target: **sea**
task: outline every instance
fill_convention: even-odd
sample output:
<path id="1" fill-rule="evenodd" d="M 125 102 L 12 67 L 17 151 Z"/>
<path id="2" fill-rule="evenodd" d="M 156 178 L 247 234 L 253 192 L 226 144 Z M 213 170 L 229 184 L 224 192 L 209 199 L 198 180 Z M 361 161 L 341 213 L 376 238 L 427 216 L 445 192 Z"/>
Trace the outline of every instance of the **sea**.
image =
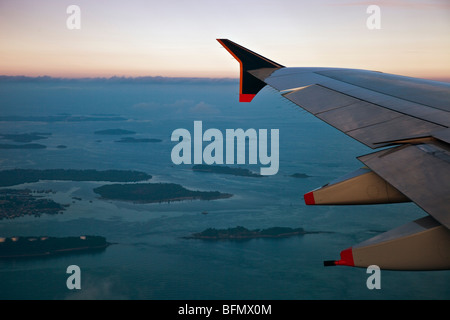
<path id="1" fill-rule="evenodd" d="M 363 166 L 356 158 L 373 151 L 289 102 L 273 89 L 266 87 L 249 103 L 238 103 L 238 79 L 152 78 L 63 79 L 44 77 L 1 77 L 0 82 L 0 134 L 47 133 L 46 138 L 32 142 L 47 146 L 41 149 L 0 149 L 0 169 L 110 169 L 143 171 L 153 176 L 148 182 L 177 183 L 190 190 L 217 191 L 234 194 L 230 199 L 200 200 L 147 204 L 101 199 L 92 189 L 113 182 L 97 181 L 42 181 L 17 185 L 11 188 L 54 191 L 43 195 L 59 203 L 69 205 L 62 214 L 20 217 L 0 220 L 0 236 L 59 236 L 99 235 L 114 243 L 101 252 L 30 259 L 0 260 L 0 300 L 325 300 L 446 300 L 450 298 L 450 271 L 380 271 L 380 289 L 369 289 L 367 282 L 370 275 L 365 268 L 323 267 L 323 260 L 338 260 L 341 251 L 367 239 L 427 215 L 413 203 L 361 206 L 306 206 L 302 195 Z M 277 174 L 259 178 L 192 171 L 192 164 L 174 164 L 170 155 L 177 142 L 170 138 L 175 129 L 184 128 L 194 135 L 194 121 L 202 121 L 203 131 L 213 127 L 225 134 L 227 129 L 279 129 L 279 169 Z M 208 228 L 224 229 L 237 226 L 253 229 L 276 227 L 302 228 L 313 233 L 279 239 L 259 238 L 242 241 L 207 241 L 185 238 Z M 160 139 L 160 142 L 117 143 L 124 135 L 100 135 L 95 132 L 110 129 L 131 130 L 134 138 Z M 72 265 L 80 267 L 81 289 L 69 289 L 67 268 Z M 251 164 L 234 164 L 227 166 L 248 169 L 258 174 L 263 163 Z M 0 135 L 0 144 L 22 144 L 7 140 Z M 304 177 L 291 177 L 300 172 Z"/>

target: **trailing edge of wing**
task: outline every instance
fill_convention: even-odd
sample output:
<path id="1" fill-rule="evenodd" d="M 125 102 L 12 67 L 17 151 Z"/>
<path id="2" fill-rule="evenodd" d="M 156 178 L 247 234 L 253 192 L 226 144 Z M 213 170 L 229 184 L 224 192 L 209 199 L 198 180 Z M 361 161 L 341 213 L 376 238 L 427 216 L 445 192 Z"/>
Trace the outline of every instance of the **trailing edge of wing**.
<path id="1" fill-rule="evenodd" d="M 449 212 L 450 196 L 450 152 L 445 144 L 437 142 L 431 143 L 409 144 L 380 151 L 359 157 L 358 159 L 406 196 L 427 212 L 448 229 L 450 229 L 450 216 Z"/>
<path id="2" fill-rule="evenodd" d="M 261 69 L 268 69 L 269 72 L 285 67 L 262 56 L 239 45 L 227 39 L 216 39 L 240 64 L 240 81 L 239 102 L 250 102 L 256 95 L 266 84 L 264 81 L 262 81 L 251 74 L 247 71 Z"/>

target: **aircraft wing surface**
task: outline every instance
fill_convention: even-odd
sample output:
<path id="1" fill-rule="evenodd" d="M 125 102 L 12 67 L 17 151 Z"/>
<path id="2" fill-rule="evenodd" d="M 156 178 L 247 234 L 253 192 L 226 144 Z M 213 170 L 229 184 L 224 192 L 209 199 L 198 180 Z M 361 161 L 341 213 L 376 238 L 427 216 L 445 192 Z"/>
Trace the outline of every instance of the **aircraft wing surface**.
<path id="1" fill-rule="evenodd" d="M 376 265 L 382 269 L 401 270 L 435 270 L 450 269 L 450 83 L 440 82 L 365 70 L 337 68 L 285 67 L 227 39 L 217 39 L 240 63 L 240 77 L 239 98 L 240 102 L 250 102 L 263 87 L 268 85 L 281 92 L 284 97 L 342 132 L 373 149 L 373 153 L 358 157 L 365 167 L 304 195 L 306 205 L 354 205 L 388 203 L 412 201 L 424 210 L 428 216 L 382 234 L 342 251 L 340 261 L 325 261 L 325 265 L 345 265 L 361 267 Z"/>

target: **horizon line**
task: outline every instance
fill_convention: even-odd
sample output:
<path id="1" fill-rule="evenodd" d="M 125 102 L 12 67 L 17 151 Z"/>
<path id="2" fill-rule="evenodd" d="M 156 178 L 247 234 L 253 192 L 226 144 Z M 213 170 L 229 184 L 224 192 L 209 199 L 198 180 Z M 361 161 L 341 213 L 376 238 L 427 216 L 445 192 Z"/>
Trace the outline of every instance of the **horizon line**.
<path id="1" fill-rule="evenodd" d="M 188 82 L 199 83 L 207 81 L 208 82 L 232 82 L 239 81 L 239 77 L 202 77 L 194 76 L 190 77 L 184 76 L 126 76 L 119 76 L 116 75 L 112 76 L 95 76 L 91 77 L 87 76 L 79 77 L 67 77 L 43 75 L 36 76 L 24 75 L 4 75 L 0 74 L 0 81 L 5 81 L 9 80 L 18 81 L 43 81 L 41 82 L 50 81 L 78 81 L 82 82 L 95 81 L 109 81 L 117 83 L 124 82 L 139 82 L 143 83 L 147 82 L 151 83 L 162 82 Z M 411 77 L 414 78 L 425 79 L 434 81 L 450 83 L 450 75 L 447 77 Z M 404 76 L 408 78 L 412 76 Z"/>

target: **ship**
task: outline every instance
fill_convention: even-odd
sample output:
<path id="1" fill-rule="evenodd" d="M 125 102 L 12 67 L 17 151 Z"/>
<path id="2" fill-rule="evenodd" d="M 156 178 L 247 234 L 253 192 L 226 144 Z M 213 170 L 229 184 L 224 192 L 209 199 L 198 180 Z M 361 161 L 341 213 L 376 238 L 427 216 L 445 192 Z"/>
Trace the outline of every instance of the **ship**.
<path id="1" fill-rule="evenodd" d="M 101 251 L 111 244 L 104 237 L 100 236 L 82 235 L 84 236 L 56 237 L 43 236 L 35 237 L 21 237 L 15 236 L 6 238 L 4 237 L 0 237 L 0 259 L 22 258 L 33 257 L 43 257 L 73 253 L 96 252 Z"/>

